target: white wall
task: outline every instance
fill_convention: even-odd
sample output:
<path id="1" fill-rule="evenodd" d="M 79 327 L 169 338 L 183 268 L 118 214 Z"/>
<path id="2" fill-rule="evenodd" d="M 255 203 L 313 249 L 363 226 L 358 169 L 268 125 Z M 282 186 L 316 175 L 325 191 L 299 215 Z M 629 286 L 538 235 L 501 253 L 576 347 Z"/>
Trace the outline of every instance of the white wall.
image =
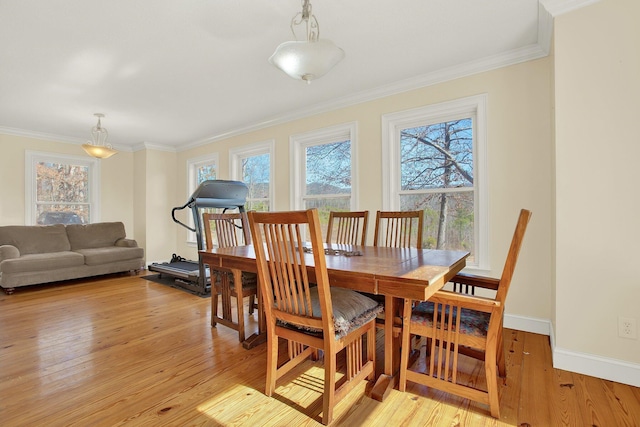
<path id="1" fill-rule="evenodd" d="M 135 153 L 134 171 L 135 181 L 135 200 L 136 238 L 141 246 L 145 247 L 147 264 L 154 262 L 168 262 L 175 251 L 176 245 L 176 237 L 175 230 L 178 226 L 171 220 L 171 209 L 176 206 L 176 153 L 149 149 L 144 149 Z"/>
<path id="2" fill-rule="evenodd" d="M 640 340 L 618 338 L 618 316 L 634 317 L 640 323 L 640 279 L 637 274 L 640 237 L 640 201 L 637 170 L 640 157 L 640 138 L 637 125 L 640 114 L 640 3 L 636 0 L 605 0 L 555 19 L 556 154 L 556 302 L 555 323 L 556 365 L 564 369 L 575 370 L 640 386 Z M 599 356 L 592 360 L 579 360 L 581 354 Z"/>

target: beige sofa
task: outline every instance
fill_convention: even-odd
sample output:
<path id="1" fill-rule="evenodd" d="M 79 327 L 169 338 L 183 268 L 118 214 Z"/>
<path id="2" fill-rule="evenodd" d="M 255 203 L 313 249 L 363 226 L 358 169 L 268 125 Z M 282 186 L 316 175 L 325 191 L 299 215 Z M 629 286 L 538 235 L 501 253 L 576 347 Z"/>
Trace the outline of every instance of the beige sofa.
<path id="1" fill-rule="evenodd" d="M 104 222 L 106 223 L 33 226 L 0 226 L 0 285 L 8 295 L 17 287 L 134 270 L 144 269 L 144 250 L 138 246 L 135 240 L 126 238 L 124 224 L 120 222 Z"/>

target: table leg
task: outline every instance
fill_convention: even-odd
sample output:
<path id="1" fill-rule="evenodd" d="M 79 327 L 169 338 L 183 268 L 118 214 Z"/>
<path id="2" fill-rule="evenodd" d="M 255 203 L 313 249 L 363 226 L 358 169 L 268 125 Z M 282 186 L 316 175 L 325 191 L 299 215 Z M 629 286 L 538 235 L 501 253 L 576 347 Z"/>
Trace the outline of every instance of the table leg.
<path id="1" fill-rule="evenodd" d="M 244 303 L 242 287 L 242 271 L 233 268 L 232 272 L 234 279 L 234 283 L 236 295 L 238 325 L 239 342 L 244 342 L 245 340 L 244 307 Z"/>
<path id="2" fill-rule="evenodd" d="M 379 376 L 371 392 L 371 397 L 376 400 L 383 401 L 396 383 L 396 378 L 394 374 L 395 356 L 393 329 L 394 325 L 394 318 L 397 311 L 397 299 L 389 295 L 385 295 L 385 312 L 384 335 L 385 342 L 384 349 L 384 373 Z"/>
<path id="3" fill-rule="evenodd" d="M 266 342 L 267 341 L 266 326 L 266 322 L 263 305 L 263 301 L 259 285 L 257 290 L 258 312 L 258 325 L 259 329 L 257 334 L 253 334 L 242 343 L 243 347 L 248 350 Z"/>

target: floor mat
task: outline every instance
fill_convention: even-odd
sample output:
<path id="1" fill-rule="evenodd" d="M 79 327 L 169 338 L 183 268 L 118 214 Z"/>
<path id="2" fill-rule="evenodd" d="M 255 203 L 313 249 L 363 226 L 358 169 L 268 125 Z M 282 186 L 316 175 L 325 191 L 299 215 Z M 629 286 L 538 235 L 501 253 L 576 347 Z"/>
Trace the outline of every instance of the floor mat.
<path id="1" fill-rule="evenodd" d="M 199 293 L 191 290 L 181 286 L 176 282 L 175 278 L 166 275 L 158 274 L 152 274 L 154 275 L 141 276 L 142 279 L 150 281 L 177 289 L 202 298 L 206 298 L 210 297 L 210 294 L 202 295 Z"/>

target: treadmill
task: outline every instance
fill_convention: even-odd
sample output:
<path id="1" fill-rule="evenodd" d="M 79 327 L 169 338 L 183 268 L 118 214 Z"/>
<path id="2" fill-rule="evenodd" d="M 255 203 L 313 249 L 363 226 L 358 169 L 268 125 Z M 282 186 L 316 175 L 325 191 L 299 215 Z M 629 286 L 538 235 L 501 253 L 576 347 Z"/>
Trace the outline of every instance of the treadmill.
<path id="1" fill-rule="evenodd" d="M 196 233 L 198 251 L 205 249 L 203 232 L 202 215 L 202 209 L 209 208 L 215 208 L 227 210 L 232 209 L 243 213 L 248 189 L 245 183 L 239 181 L 221 180 L 206 180 L 201 183 L 184 205 L 172 208 L 172 217 L 173 221 L 191 231 Z M 160 263 L 151 263 L 147 269 L 174 278 L 174 283 L 178 286 L 204 296 L 210 294 L 211 289 L 209 268 L 197 261 L 186 260 L 174 254 L 170 262 Z M 195 226 L 193 228 L 183 223 L 175 217 L 175 212 L 187 208 L 191 209 Z"/>

